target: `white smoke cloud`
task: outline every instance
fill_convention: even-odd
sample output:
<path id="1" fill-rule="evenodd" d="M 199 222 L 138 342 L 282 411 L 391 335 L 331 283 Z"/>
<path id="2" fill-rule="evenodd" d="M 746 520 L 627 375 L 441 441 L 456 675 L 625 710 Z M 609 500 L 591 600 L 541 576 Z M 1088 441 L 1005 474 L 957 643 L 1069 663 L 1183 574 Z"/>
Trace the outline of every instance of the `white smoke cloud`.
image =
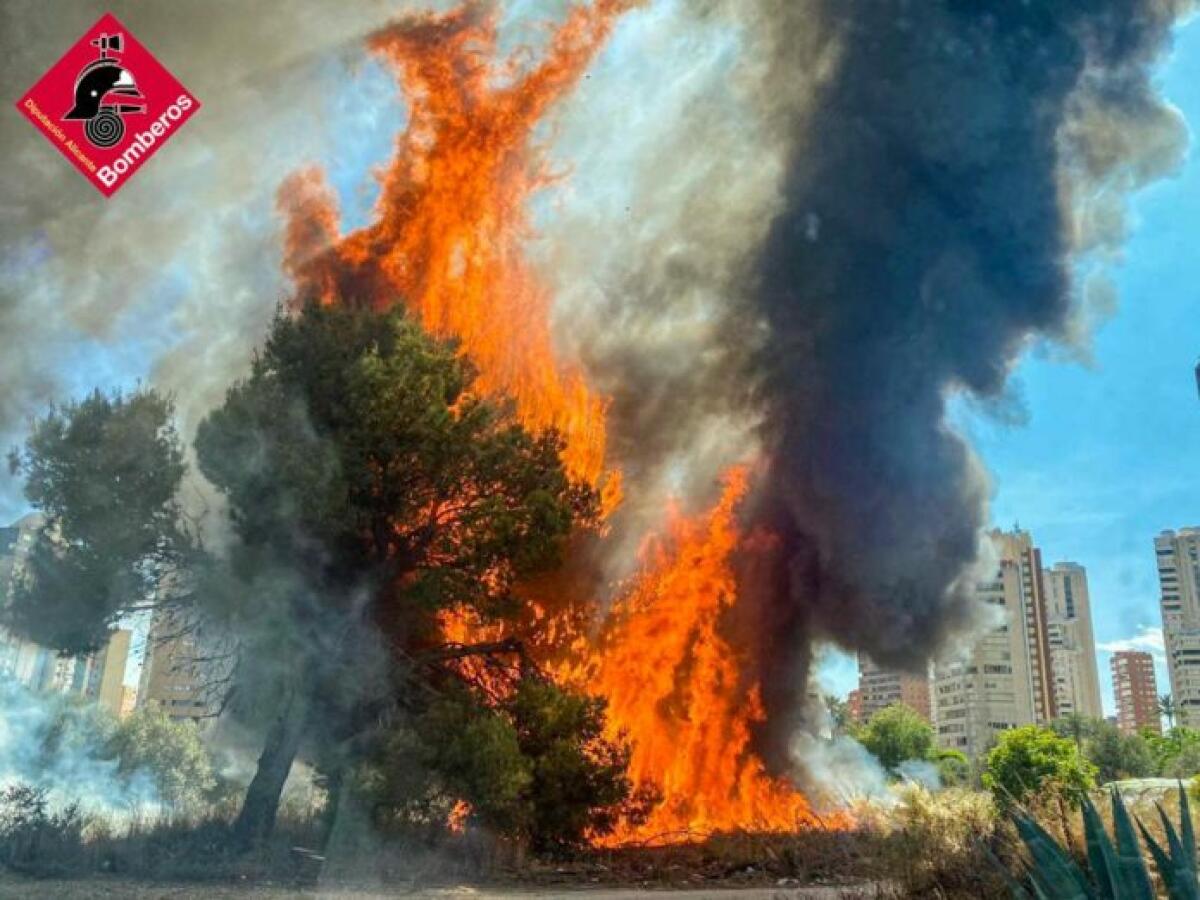
<path id="1" fill-rule="evenodd" d="M 146 772 L 118 773 L 118 761 L 106 753 L 104 744 L 113 725 L 96 707 L 74 704 L 61 696 L 36 694 L 13 682 L 0 680 L 0 791 L 19 783 L 47 790 L 52 804 L 77 803 L 87 812 L 106 814 L 126 814 L 135 809 L 147 811 L 158 808 L 158 796 L 152 779 Z"/>

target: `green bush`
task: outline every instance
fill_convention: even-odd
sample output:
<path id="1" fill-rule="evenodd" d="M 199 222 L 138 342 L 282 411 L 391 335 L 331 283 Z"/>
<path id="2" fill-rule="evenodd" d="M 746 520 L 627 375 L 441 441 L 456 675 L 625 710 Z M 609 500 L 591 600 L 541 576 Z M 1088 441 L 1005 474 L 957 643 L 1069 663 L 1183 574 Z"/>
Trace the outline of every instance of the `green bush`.
<path id="1" fill-rule="evenodd" d="M 865 725 L 854 733 L 854 738 L 879 760 L 880 764 L 891 773 L 902 763 L 909 760 L 930 760 L 934 755 L 934 731 L 931 725 L 916 711 L 902 704 L 893 704 L 875 713 Z"/>
<path id="2" fill-rule="evenodd" d="M 941 785 L 946 788 L 961 787 L 967 785 L 971 778 L 971 768 L 969 759 L 960 751 L 953 749 L 941 749 L 934 752 L 931 760 L 936 767 Z"/>
<path id="3" fill-rule="evenodd" d="M 87 824 L 77 804 L 68 805 L 57 811 L 51 811 L 47 789 L 16 783 L 0 793 L 0 864 L 15 870 L 38 874 L 58 874 L 71 871 L 83 862 L 83 832 Z"/>
<path id="4" fill-rule="evenodd" d="M 1149 735 L 1144 738 L 1149 746 L 1154 765 L 1154 773 L 1161 777 L 1186 779 L 1200 773 L 1200 730 L 1182 726 L 1171 729 L 1166 735 Z"/>
<path id="5" fill-rule="evenodd" d="M 119 724 L 108 743 L 108 754 L 118 762 L 118 775 L 128 780 L 142 773 L 150 779 L 160 801 L 166 809 L 178 813 L 199 810 L 216 786 L 211 757 L 200 738 L 198 729 L 193 723 L 175 721 L 160 710 L 143 707 Z"/>
<path id="6" fill-rule="evenodd" d="M 1076 744 L 1046 728 L 1030 725 L 1003 732 L 996 746 L 988 753 L 982 779 L 984 786 L 991 790 L 1000 809 L 1009 809 L 1014 802 L 1021 803 L 1036 794 L 1057 793 L 1076 805 L 1095 784 L 1096 766 L 1082 757 Z"/>

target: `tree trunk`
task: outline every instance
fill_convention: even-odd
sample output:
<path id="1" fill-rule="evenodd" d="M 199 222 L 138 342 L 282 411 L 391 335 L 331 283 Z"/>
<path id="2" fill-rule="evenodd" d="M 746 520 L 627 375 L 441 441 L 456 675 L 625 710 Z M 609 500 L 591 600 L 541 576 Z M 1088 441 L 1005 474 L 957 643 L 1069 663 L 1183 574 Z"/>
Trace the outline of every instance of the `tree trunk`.
<path id="1" fill-rule="evenodd" d="M 302 686 L 296 686 L 267 734 L 263 750 L 258 762 L 256 773 L 249 786 L 233 830 L 234 844 L 244 850 L 253 849 L 263 845 L 272 834 L 275 824 L 282 792 L 304 733 L 308 711 L 308 700 Z"/>

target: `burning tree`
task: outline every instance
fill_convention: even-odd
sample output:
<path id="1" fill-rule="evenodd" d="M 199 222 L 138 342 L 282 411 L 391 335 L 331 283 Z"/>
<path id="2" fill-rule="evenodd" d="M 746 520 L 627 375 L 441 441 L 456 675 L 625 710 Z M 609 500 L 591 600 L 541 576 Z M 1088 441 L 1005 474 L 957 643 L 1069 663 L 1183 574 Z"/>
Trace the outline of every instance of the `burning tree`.
<path id="1" fill-rule="evenodd" d="M 500 714 L 536 773 L 537 733 L 559 731 L 556 753 L 571 756 L 594 790 L 572 800 L 583 809 L 618 804 L 627 796 L 626 752 L 600 735 L 602 706 L 586 705 L 568 719 L 521 716 L 522 699 L 540 693 L 551 706 L 572 703 L 535 670 L 516 635 L 469 644 L 449 639 L 442 616 L 450 610 L 488 624 L 512 619 L 519 606 L 512 589 L 518 580 L 556 565 L 572 527 L 595 518 L 596 493 L 565 475 L 556 432 L 529 433 L 501 406 L 468 393 L 472 372 L 450 345 L 433 341 L 403 315 L 310 306 L 297 316 L 279 315 L 249 377 L 231 388 L 223 404 L 203 421 L 194 444 L 200 469 L 226 498 L 233 537 L 227 561 L 197 554 L 191 600 L 203 614 L 223 624 L 239 645 L 230 685 L 233 711 L 245 718 L 269 720 L 264 749 L 234 830 L 240 843 L 252 846 L 269 836 L 291 763 L 306 742 L 337 767 L 356 763 L 355 748 L 369 747 L 371 731 L 405 716 L 423 717 L 451 696 L 479 716 Z M 97 512 L 94 498 L 104 497 L 103 514 L 135 534 L 175 533 L 167 525 L 182 514 L 174 493 L 184 470 L 168 403 L 148 392 L 129 398 L 102 398 L 52 414 L 39 425 L 18 464 L 31 476 L 29 499 L 48 513 L 51 529 L 74 536 L 72 522 Z M 33 615 L 25 605 L 105 551 L 113 571 L 136 571 L 152 562 L 161 539 L 107 546 L 102 532 L 82 531 L 82 537 L 53 544 L 17 605 L 20 621 Z M 63 622 L 59 645 L 100 632 L 118 608 L 105 592 L 84 598 Z M 104 428 L 90 433 L 93 465 L 81 477 L 69 463 L 82 451 L 76 436 L 95 404 L 110 411 Z M 122 490 L 129 471 L 155 474 L 167 487 L 148 498 L 144 491 Z M 98 453 L 111 443 L 123 453 Z M 590 826 L 607 820 L 583 816 Z"/>
<path id="2" fill-rule="evenodd" d="M 240 632 L 278 642 L 277 620 L 290 634 L 286 654 L 266 654 L 273 664 L 286 658 L 289 671 L 266 698 L 278 713 L 237 826 L 250 843 L 268 833 L 284 782 L 300 743 L 320 721 L 329 741 L 347 741 L 386 709 L 391 698 L 420 707 L 423 694 L 462 680 L 456 662 L 472 657 L 521 657 L 516 640 L 446 644 L 438 613 L 466 609 L 484 621 L 495 621 L 517 610 L 512 588 L 518 579 L 556 564 L 572 525 L 593 519 L 597 499 L 591 489 L 569 481 L 560 462 L 561 441 L 553 431 L 532 435 L 496 406 L 467 393 L 472 373 L 450 345 L 433 342 L 403 315 L 310 306 L 296 319 L 280 315 L 249 379 L 231 388 L 224 405 L 203 422 L 195 441 L 200 468 L 227 498 L 237 537 L 231 565 L 241 582 L 264 584 L 268 605 L 232 603 Z"/>

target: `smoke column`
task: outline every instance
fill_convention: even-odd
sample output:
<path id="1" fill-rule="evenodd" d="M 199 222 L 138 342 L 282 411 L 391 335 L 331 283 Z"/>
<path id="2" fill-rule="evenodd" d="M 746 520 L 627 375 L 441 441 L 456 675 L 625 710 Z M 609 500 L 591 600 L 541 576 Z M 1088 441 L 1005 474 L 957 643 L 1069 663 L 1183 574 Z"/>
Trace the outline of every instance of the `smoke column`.
<path id="1" fill-rule="evenodd" d="M 1180 117 L 1156 96 L 1148 71 L 1168 42 L 1170 28 L 1188 4 L 1155 0 L 1002 3 L 834 0 L 807 4 L 777 3 L 778 54 L 773 75 L 782 85 L 802 77 L 812 58 L 785 36 L 806 33 L 837 48 L 830 75 L 812 85 L 810 104 L 791 120 L 793 149 L 783 188 L 784 205 L 757 257 L 752 300 L 768 328 L 753 365 L 765 411 L 760 433 L 770 467 L 753 518 L 782 540 L 767 606 L 762 678 L 776 748 L 782 748 L 804 686 L 805 648 L 814 636 L 826 637 L 886 664 L 918 668 L 974 615 L 970 594 L 979 531 L 986 521 L 986 482 L 970 449 L 946 424 L 946 399 L 957 391 L 990 400 L 1003 396 L 1009 369 L 1032 337 L 1073 340 L 1093 298 L 1076 287 L 1075 267 L 1112 252 L 1120 239 L 1123 194 L 1177 164 L 1186 137 Z"/>

